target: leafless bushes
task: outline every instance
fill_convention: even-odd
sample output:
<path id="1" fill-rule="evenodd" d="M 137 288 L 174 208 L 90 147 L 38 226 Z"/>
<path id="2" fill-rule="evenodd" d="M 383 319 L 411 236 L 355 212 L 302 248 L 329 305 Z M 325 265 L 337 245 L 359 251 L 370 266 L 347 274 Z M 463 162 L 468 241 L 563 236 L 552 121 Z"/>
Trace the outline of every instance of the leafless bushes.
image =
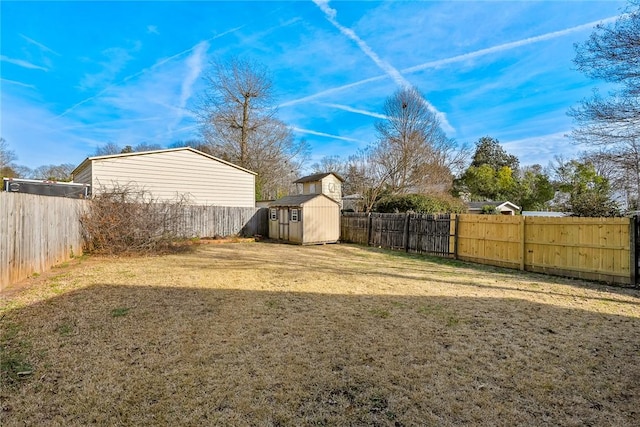
<path id="1" fill-rule="evenodd" d="M 87 252 L 111 254 L 134 253 L 150 253 L 164 251 L 171 248 L 171 243 L 180 238 L 184 235 L 179 228 L 179 220 L 187 201 L 184 196 L 176 196 L 175 200 L 168 201 L 161 201 L 145 191 L 131 186 L 117 186 L 107 191 L 101 191 L 91 202 L 87 210 L 81 216 L 85 249 Z"/>

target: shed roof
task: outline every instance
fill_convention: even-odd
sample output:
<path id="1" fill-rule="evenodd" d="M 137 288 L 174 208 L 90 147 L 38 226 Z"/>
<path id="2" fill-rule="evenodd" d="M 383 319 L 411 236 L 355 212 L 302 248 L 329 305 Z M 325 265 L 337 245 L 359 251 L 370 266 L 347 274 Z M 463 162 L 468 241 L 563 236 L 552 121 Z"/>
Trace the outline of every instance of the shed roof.
<path id="1" fill-rule="evenodd" d="M 98 156 L 88 157 L 78 166 L 72 171 L 72 175 L 76 175 L 76 171 L 82 170 L 88 164 L 93 161 L 98 160 L 117 158 L 135 156 L 147 155 L 161 153 L 180 151 L 190 151 L 208 158 L 219 162 L 251 174 L 257 175 L 257 173 L 241 167 L 230 162 L 221 159 L 190 147 L 180 147 L 177 148 L 157 150 L 137 152 Z"/>
<path id="2" fill-rule="evenodd" d="M 270 207 L 280 206 L 293 207 L 303 206 L 307 202 L 318 197 L 323 197 L 337 204 L 339 203 L 323 194 L 304 194 L 302 195 L 292 195 L 286 196 L 274 201 L 269 204 Z"/>
<path id="3" fill-rule="evenodd" d="M 294 181 L 294 183 L 301 183 L 318 181 L 330 175 L 333 175 L 342 182 L 344 182 L 344 180 L 341 176 L 336 173 L 332 172 L 327 172 L 329 173 L 321 173 L 309 175 L 298 179 L 298 180 Z"/>

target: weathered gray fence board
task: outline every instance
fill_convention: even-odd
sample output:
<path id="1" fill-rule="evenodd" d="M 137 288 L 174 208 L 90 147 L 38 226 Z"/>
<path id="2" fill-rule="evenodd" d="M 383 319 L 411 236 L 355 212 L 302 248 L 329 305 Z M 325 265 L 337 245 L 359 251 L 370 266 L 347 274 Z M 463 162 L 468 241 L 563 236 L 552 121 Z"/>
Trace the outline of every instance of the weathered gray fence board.
<path id="1" fill-rule="evenodd" d="M 218 206 L 179 206 L 180 212 L 173 216 L 178 219 L 175 225 L 175 233 L 184 237 L 209 237 L 238 235 L 249 236 L 268 234 L 268 209 L 261 208 L 224 207 Z"/>
<path id="2" fill-rule="evenodd" d="M 344 213 L 341 218 L 341 241 L 387 248 L 405 250 L 409 252 L 436 254 L 446 256 L 452 255 L 450 244 L 452 238 L 451 231 L 451 219 L 449 215 L 404 214 L 382 213 Z"/>
<path id="3" fill-rule="evenodd" d="M 18 193 L 0 192 L 0 289 L 36 273 L 45 271 L 52 266 L 67 260 L 74 254 L 81 254 L 83 245 L 80 218 L 81 212 L 88 207 L 89 201 L 83 200 Z M 176 219 L 174 232 L 183 237 L 208 237 L 238 235 L 248 236 L 261 235 L 268 235 L 268 209 L 212 206 L 179 206 L 177 215 L 171 214 Z"/>
<path id="4" fill-rule="evenodd" d="M 79 217 L 87 202 L 83 200 L 25 194 L 0 192 L 0 288 L 27 277 L 32 274 L 42 272 L 54 265 L 69 259 L 72 254 L 82 254 L 82 241 Z"/>

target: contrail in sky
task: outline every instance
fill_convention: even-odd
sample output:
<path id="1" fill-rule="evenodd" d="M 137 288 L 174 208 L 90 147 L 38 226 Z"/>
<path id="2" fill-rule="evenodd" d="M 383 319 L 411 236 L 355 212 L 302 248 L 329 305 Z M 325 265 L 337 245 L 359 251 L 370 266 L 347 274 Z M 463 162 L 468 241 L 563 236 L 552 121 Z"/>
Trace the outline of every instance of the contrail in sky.
<path id="1" fill-rule="evenodd" d="M 588 23 L 562 30 L 503 44 L 496 46 L 448 58 L 428 62 L 400 70 L 403 73 L 412 73 L 424 70 L 467 60 L 531 44 L 556 38 L 587 29 L 591 29 L 598 24 L 603 24 L 615 21 L 620 16 L 616 16 Z M 284 102 L 278 106 L 284 107 L 293 105 L 323 97 L 341 91 L 373 82 L 383 80 L 389 76 L 381 75 L 354 82 L 341 86 L 324 90 L 314 94 Z"/>
<path id="2" fill-rule="evenodd" d="M 126 77 L 118 83 L 109 85 L 96 94 L 77 103 L 70 107 L 62 113 L 54 118 L 54 120 L 64 116 L 79 106 L 99 97 L 105 93 L 110 89 L 148 72 L 162 65 L 196 49 L 200 47 L 203 43 L 211 41 L 224 36 L 228 34 L 242 29 L 245 25 L 236 27 L 225 32 L 218 34 L 195 45 L 190 48 L 157 62 L 150 67 L 142 70 L 136 73 Z"/>
<path id="3" fill-rule="evenodd" d="M 337 11 L 329 6 L 329 0 L 313 0 L 316 5 L 320 8 L 325 15 L 328 21 L 335 27 L 345 36 L 355 42 L 362 52 L 366 55 L 399 86 L 403 88 L 408 88 L 412 87 L 411 83 L 394 67 L 390 64 L 382 59 L 373 49 L 352 30 L 340 24 L 336 19 Z M 427 100 L 421 97 L 421 99 L 425 106 L 439 118 L 442 126 L 445 131 L 455 133 L 455 129 L 450 124 L 447 120 L 445 114 L 439 111 Z"/>
<path id="4" fill-rule="evenodd" d="M 329 103 L 320 103 L 320 105 L 328 106 L 329 107 L 346 111 L 369 116 L 376 118 L 383 119 L 388 119 L 387 115 L 382 114 L 354 108 L 345 105 Z"/>
<path id="5" fill-rule="evenodd" d="M 304 129 L 296 127 L 291 127 L 292 130 L 296 132 L 326 137 L 336 139 L 352 142 L 356 142 L 360 143 L 365 142 L 360 140 L 352 138 L 339 136 L 311 130 Z"/>
<path id="6" fill-rule="evenodd" d="M 28 42 L 36 46 L 42 50 L 46 52 L 48 52 L 58 56 L 61 56 L 61 54 L 48 47 L 41 43 L 37 41 L 22 34 L 18 34 Z"/>

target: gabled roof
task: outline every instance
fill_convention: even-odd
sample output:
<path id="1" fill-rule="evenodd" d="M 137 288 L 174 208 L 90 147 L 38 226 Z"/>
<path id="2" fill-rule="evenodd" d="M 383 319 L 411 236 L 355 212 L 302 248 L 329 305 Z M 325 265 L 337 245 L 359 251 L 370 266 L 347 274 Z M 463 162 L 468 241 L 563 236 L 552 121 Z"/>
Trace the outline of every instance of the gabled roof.
<path id="1" fill-rule="evenodd" d="M 80 170 L 93 161 L 116 158 L 147 155 L 161 153 L 181 151 L 190 151 L 216 161 L 257 176 L 257 173 L 216 157 L 190 147 L 180 147 L 177 148 L 157 150 L 137 152 L 98 156 L 88 157 L 78 166 L 72 171 L 72 175 L 74 175 Z"/>
<path id="2" fill-rule="evenodd" d="M 293 182 L 296 183 L 301 183 L 319 181 L 324 178 L 330 175 L 333 175 L 342 182 L 344 182 L 344 180 L 341 176 L 336 173 L 332 172 L 327 172 L 329 173 L 321 173 L 305 176 Z"/>
<path id="3" fill-rule="evenodd" d="M 323 197 L 337 204 L 339 203 L 327 196 L 323 194 L 304 194 L 302 195 L 292 195 L 286 196 L 274 201 L 269 204 L 270 207 L 280 206 L 289 207 L 294 207 L 303 206 L 307 202 L 318 197 Z"/>
<path id="4" fill-rule="evenodd" d="M 491 206 L 497 208 L 501 208 L 506 207 L 510 208 L 514 210 L 520 210 L 520 207 L 508 201 L 482 201 L 480 202 L 468 202 L 467 207 L 471 210 L 481 210 L 485 206 Z"/>

